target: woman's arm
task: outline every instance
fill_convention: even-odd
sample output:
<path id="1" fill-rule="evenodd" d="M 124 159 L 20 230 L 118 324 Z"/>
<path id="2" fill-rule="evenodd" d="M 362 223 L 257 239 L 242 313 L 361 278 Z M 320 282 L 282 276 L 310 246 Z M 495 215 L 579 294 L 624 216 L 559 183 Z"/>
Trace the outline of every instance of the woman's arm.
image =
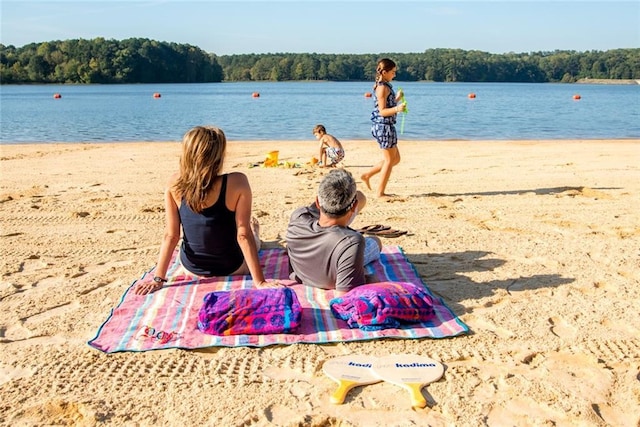
<path id="1" fill-rule="evenodd" d="M 164 233 L 160 248 L 158 260 L 154 274 L 155 277 L 166 279 L 167 271 L 172 255 L 180 238 L 180 219 L 176 202 L 171 192 L 171 188 L 174 181 L 173 176 L 164 195 L 165 219 L 165 224 Z M 144 295 L 156 291 L 162 287 L 162 283 L 152 282 L 144 282 L 135 287 L 134 292 L 139 295 Z"/>
<path id="2" fill-rule="evenodd" d="M 156 277 L 166 278 L 167 270 L 173 253 L 180 238 L 180 219 L 178 211 L 178 207 L 170 189 L 165 190 L 165 226 L 163 239 L 161 245 L 159 257 L 155 273 Z"/>
<path id="3" fill-rule="evenodd" d="M 257 247 L 251 227 L 252 193 L 247 177 L 241 173 L 236 172 L 229 174 L 227 191 L 234 195 L 235 205 L 233 209 L 236 214 L 237 240 L 254 283 L 256 287 L 264 285 L 265 279 L 259 260 Z"/>

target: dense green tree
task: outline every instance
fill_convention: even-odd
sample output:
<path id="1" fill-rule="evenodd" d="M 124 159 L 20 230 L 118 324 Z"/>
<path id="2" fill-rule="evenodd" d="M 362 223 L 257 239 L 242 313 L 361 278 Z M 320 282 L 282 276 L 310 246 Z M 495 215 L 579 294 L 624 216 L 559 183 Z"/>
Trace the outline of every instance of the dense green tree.
<path id="1" fill-rule="evenodd" d="M 250 81 L 328 80 L 339 81 L 374 81 L 377 61 L 382 57 L 392 57 L 398 65 L 397 81 L 478 82 L 573 82 L 583 78 L 606 79 L 640 79 L 640 49 L 620 49 L 582 52 L 570 51 L 493 54 L 476 50 L 468 51 L 457 49 L 428 49 L 421 53 L 340 54 L 292 53 L 229 55 L 216 56 L 191 45 L 162 42 L 141 38 L 132 38 L 120 41 L 98 38 L 92 40 L 80 39 L 34 43 L 19 47 L 0 45 L 0 82 L 5 84 L 20 83 L 148 83 Z"/>
<path id="2" fill-rule="evenodd" d="M 222 81 L 222 69 L 214 55 L 207 53 L 195 46 L 162 42 L 147 39 L 133 38 L 120 41 L 97 38 L 91 40 L 79 39 L 29 44 L 20 48 L 0 45 L 0 77 L 2 83 L 129 83 L 218 82 Z"/>

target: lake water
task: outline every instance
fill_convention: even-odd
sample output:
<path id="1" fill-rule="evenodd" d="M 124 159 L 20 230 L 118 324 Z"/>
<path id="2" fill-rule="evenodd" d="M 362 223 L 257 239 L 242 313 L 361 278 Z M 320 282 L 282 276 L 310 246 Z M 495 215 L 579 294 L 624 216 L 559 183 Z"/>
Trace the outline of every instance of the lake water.
<path id="1" fill-rule="evenodd" d="M 24 142 L 143 141 L 178 141 L 191 126 L 203 124 L 217 125 L 225 131 L 229 140 L 313 140 L 312 129 L 318 123 L 324 124 L 329 132 L 340 139 L 371 139 L 369 119 L 374 100 L 364 94 L 372 91 L 372 82 L 244 82 L 238 83 L 191 84 L 89 85 L 0 85 L 0 144 Z M 403 87 L 410 111 L 405 116 L 403 140 L 480 140 L 640 138 L 640 85 L 612 85 L 394 82 L 394 88 Z M 60 99 L 52 98 L 55 93 L 62 94 Z M 470 93 L 477 94 L 475 99 L 468 98 Z M 574 94 L 579 94 L 582 98 L 575 101 Z M 162 97 L 154 98 L 153 93 L 159 93 Z M 251 96 L 256 91 L 260 97 Z"/>

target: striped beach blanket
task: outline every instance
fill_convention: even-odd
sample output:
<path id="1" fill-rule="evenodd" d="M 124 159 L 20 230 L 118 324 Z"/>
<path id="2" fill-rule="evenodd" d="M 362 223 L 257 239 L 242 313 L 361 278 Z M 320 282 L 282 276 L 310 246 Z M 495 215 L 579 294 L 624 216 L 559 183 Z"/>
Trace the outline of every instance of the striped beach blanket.
<path id="1" fill-rule="evenodd" d="M 469 329 L 445 304 L 441 299 L 433 295 L 423 283 L 420 277 L 399 246 L 384 246 L 380 261 L 370 264 L 367 274 L 375 273 L 379 281 L 407 282 L 424 286 L 427 292 L 433 297 L 435 314 L 428 322 L 409 324 L 396 328 L 369 331 L 349 327 L 346 321 L 336 318 L 330 310 L 329 301 L 334 297 L 333 292 L 296 284 L 290 286 L 296 293 L 302 309 L 301 325 L 292 333 L 260 335 L 241 335 L 219 336 L 202 333 L 197 327 L 198 313 L 203 304 L 204 298 L 209 292 L 252 288 L 251 276 L 233 276 L 204 278 L 192 275 L 178 275 L 172 274 L 180 265 L 177 249 L 168 270 L 169 281 L 162 289 L 146 296 L 135 295 L 132 290 L 137 281 L 153 280 L 153 269 L 149 270 L 126 290 L 118 306 L 114 308 L 93 339 L 88 342 L 90 346 L 107 353 L 175 348 L 191 349 L 218 346 L 245 346 L 258 347 L 299 343 L 326 343 L 389 338 L 445 338 L 467 333 Z M 288 262 L 286 250 L 278 248 L 260 250 L 260 260 L 266 277 L 278 279 L 285 283 L 295 283 L 288 280 Z"/>

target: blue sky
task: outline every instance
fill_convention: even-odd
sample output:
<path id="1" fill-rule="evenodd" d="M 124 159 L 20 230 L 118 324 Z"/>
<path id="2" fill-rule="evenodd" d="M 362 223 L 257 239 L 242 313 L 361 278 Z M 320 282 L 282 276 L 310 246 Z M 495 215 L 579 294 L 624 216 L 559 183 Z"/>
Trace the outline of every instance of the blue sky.
<path id="1" fill-rule="evenodd" d="M 640 47 L 640 1 L 587 0 L 549 1 L 501 1 L 455 0 L 441 1 L 363 0 L 331 1 L 327 0 L 253 1 L 193 1 L 165 0 L 143 1 L 107 0 L 58 1 L 0 0 L 0 43 L 19 47 L 32 42 L 99 37 L 118 40 L 135 37 L 195 45 L 206 51 L 220 55 L 255 53 L 371 53 L 420 52 L 432 48 L 456 48 L 496 53 L 565 50 L 585 51 Z"/>

